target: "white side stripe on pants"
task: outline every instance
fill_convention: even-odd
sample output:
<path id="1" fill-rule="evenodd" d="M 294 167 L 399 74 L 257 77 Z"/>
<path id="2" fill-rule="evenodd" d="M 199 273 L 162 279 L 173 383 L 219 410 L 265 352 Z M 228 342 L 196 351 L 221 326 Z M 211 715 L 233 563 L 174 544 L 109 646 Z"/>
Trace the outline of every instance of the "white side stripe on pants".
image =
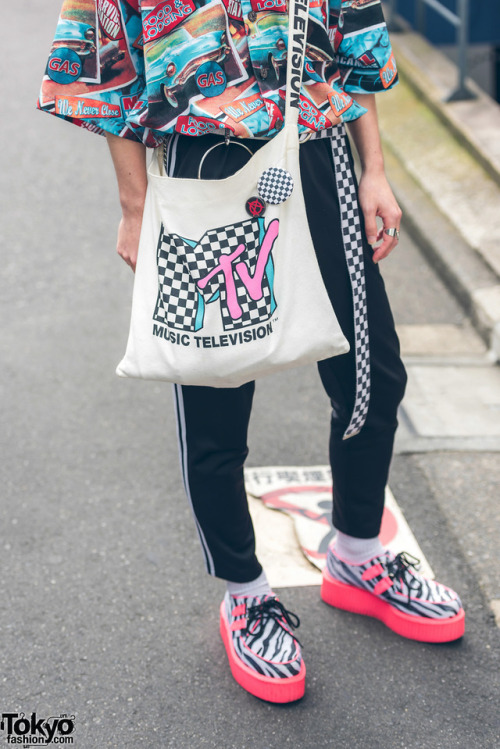
<path id="1" fill-rule="evenodd" d="M 213 559 L 202 529 L 195 514 L 189 483 L 187 447 L 186 427 L 182 386 L 174 384 L 174 400 L 177 418 L 177 432 L 181 467 L 185 489 L 193 514 L 195 520 L 196 526 L 203 552 L 207 571 L 211 575 L 215 575 L 215 568 Z"/>

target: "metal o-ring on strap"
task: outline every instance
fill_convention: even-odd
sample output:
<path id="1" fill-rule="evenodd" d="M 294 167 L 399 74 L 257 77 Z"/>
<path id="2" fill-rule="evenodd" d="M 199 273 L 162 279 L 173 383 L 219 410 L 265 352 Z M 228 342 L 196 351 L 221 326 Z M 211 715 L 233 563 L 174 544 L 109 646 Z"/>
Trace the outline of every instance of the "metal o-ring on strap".
<path id="1" fill-rule="evenodd" d="M 236 140 L 231 141 L 225 140 L 210 147 L 204 154 L 200 162 L 198 170 L 198 179 L 201 179 L 201 173 L 204 162 L 209 153 L 220 146 L 236 145 L 241 147 L 245 149 L 253 157 L 253 153 L 250 148 L 243 143 L 241 143 Z"/>

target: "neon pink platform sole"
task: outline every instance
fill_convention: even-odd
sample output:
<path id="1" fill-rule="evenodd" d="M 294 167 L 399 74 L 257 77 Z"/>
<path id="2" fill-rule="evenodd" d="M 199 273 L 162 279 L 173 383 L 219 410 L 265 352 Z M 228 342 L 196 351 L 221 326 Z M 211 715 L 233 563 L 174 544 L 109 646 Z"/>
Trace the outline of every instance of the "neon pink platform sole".
<path id="1" fill-rule="evenodd" d="M 465 628 L 465 613 L 463 609 L 457 614 L 452 617 L 444 619 L 430 618 L 406 614 L 368 591 L 338 581 L 329 574 L 325 568 L 321 589 L 321 597 L 324 602 L 330 605 L 350 612 L 369 616 L 380 620 L 391 630 L 404 637 L 422 642 L 437 643 L 453 641 L 463 636 Z"/>
<path id="2" fill-rule="evenodd" d="M 285 703 L 295 701 L 303 697 L 305 690 L 305 681 L 306 669 L 303 660 L 300 671 L 296 676 L 285 678 L 275 678 L 262 675 L 257 673 L 244 664 L 237 656 L 233 646 L 231 634 L 225 612 L 223 601 L 220 610 L 220 632 L 223 640 L 232 674 L 237 683 L 251 694 L 263 700 L 275 703 Z"/>

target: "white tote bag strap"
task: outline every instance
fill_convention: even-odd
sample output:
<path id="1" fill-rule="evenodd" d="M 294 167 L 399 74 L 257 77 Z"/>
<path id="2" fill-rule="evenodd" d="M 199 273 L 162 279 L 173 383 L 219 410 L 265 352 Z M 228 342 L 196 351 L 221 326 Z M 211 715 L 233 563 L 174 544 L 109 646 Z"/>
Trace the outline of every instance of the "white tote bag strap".
<path id="1" fill-rule="evenodd" d="M 289 21 L 287 59 L 285 110 L 285 124 L 296 123 L 298 119 L 300 93 L 302 81 L 306 47 L 308 20 L 309 0 L 289 0 Z"/>

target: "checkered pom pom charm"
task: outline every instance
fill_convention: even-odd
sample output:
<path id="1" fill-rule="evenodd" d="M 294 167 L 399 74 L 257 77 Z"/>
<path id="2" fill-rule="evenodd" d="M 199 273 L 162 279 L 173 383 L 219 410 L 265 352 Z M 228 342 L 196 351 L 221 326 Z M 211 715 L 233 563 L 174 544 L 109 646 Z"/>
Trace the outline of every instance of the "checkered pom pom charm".
<path id="1" fill-rule="evenodd" d="M 258 191 L 263 200 L 270 204 L 279 204 L 285 202 L 290 196 L 294 187 L 293 177 L 284 169 L 276 167 L 271 167 L 264 171 L 258 181 Z"/>

